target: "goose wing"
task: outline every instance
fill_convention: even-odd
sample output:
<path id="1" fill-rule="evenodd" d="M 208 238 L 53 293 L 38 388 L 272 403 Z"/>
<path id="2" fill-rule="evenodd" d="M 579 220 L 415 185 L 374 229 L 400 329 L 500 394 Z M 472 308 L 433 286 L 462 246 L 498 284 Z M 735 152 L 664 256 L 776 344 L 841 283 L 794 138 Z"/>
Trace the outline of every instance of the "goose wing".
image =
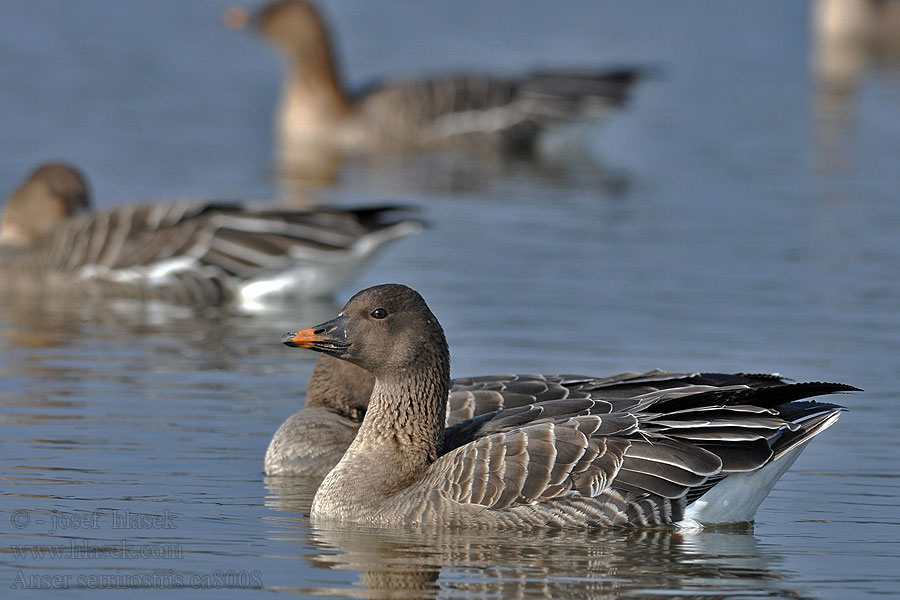
<path id="1" fill-rule="evenodd" d="M 389 81 L 371 85 L 357 93 L 355 99 L 365 119 L 376 124 L 386 140 L 402 131 L 409 138 L 421 138 L 423 144 L 439 143 L 455 138 L 496 137 L 508 144 L 527 146 L 540 129 L 557 122 L 598 118 L 610 109 L 621 105 L 627 100 L 630 88 L 643 74 L 634 68 L 602 72 L 544 71 L 517 78 L 508 78 L 479 74 L 463 74 L 432 78 L 419 78 Z"/>
<path id="2" fill-rule="evenodd" d="M 427 479 L 449 497 L 462 504 L 474 504 L 494 509 L 528 506 L 529 510 L 573 518 L 577 513 L 606 514 L 604 522 L 669 522 L 680 519 L 686 505 L 730 473 L 761 468 L 777 455 L 810 439 L 837 417 L 838 405 L 798 400 L 819 395 L 857 389 L 843 384 L 805 383 L 754 388 L 694 386 L 654 392 L 634 399 L 630 412 L 613 412 L 614 404 L 596 399 L 566 399 L 499 411 L 456 426 L 460 435 L 473 440 L 448 452 L 434 463 Z"/>
<path id="3" fill-rule="evenodd" d="M 313 210 L 275 210 L 257 209 L 231 204 L 181 200 L 148 205 L 129 206 L 75 217 L 43 239 L 37 251 L 41 263 L 59 273 L 68 273 L 104 286 L 171 289 L 180 288 L 185 295 L 184 302 L 218 303 L 229 299 L 228 280 L 247 280 L 282 270 L 299 263 L 334 263 L 345 259 L 359 242 L 370 234 L 417 222 L 396 216 L 399 209 L 389 206 L 356 210 L 321 209 Z"/>
<path id="4" fill-rule="evenodd" d="M 608 401 L 625 400 L 656 391 L 695 385 L 713 386 L 718 387 L 740 385 L 759 387 L 783 384 L 784 380 L 779 375 L 764 374 L 682 373 L 655 369 L 645 372 L 625 372 L 605 377 L 595 377 L 579 375 L 522 375 L 506 374 L 453 379 L 447 410 L 447 425 L 450 426 L 486 413 L 553 400 L 572 398 L 596 398 Z M 628 406 L 628 402 L 615 402 L 620 411 Z"/>

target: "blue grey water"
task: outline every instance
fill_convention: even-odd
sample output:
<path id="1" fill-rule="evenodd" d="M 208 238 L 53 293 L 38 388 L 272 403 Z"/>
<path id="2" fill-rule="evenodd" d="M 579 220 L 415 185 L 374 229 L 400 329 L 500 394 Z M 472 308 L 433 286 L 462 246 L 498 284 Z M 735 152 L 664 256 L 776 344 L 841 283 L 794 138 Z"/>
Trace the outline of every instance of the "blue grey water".
<path id="1" fill-rule="evenodd" d="M 508 74 L 536 66 L 649 65 L 657 75 L 639 87 L 630 108 L 605 125 L 571 133 L 539 164 L 494 165 L 452 157 L 390 158 L 346 163 L 332 184 L 304 192 L 301 181 L 276 176 L 269 121 L 280 79 L 280 61 L 251 34 L 226 31 L 218 22 L 224 1 L 6 0 L 0 4 L 0 189 L 5 197 L 39 161 L 63 158 L 85 169 L 100 206 L 166 197 L 203 196 L 354 205 L 391 199 L 420 207 L 432 227 L 389 248 L 335 303 L 292 307 L 280 314 L 246 317 L 114 304 L 73 307 L 60 297 L 35 306 L 0 306 L 0 430 L 2 434 L 0 590 L 40 596 L 64 587 L 68 597 L 93 597 L 98 588 L 129 587 L 150 598 L 174 588 L 179 597 L 284 592 L 303 596 L 441 598 L 564 598 L 711 597 L 848 598 L 900 595 L 900 204 L 900 68 L 888 55 L 859 61 L 838 92 L 814 79 L 810 7 L 801 2 L 507 2 L 476 0 L 440 3 L 339 0 L 327 3 L 348 80 L 356 85 L 383 75 L 476 67 Z M 835 380 L 865 388 L 865 393 L 839 398 L 851 410 L 811 445 L 763 505 L 753 529 L 680 536 L 669 532 L 434 534 L 313 527 L 305 516 L 313 491 L 263 477 L 262 459 L 270 434 L 300 405 L 315 356 L 279 345 L 280 333 L 324 320 L 357 289 L 392 280 L 420 289 L 448 331 L 455 375 L 506 372 L 575 372 L 601 374 L 638 369 L 774 371 L 799 380 Z"/>

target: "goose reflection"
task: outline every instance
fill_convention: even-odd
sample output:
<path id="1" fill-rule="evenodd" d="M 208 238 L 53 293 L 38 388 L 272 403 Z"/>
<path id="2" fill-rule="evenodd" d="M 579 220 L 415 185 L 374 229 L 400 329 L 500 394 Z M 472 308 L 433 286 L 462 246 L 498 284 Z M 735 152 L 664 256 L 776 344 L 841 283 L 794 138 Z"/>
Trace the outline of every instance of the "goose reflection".
<path id="1" fill-rule="evenodd" d="M 266 327 L 289 328 L 295 324 L 298 313 L 322 319 L 333 313 L 339 307 L 330 299 L 312 299 L 283 310 L 277 309 L 264 315 L 234 314 L 215 308 L 198 309 L 159 302 L 147 302 L 125 299 L 108 300 L 102 303 L 90 298 L 57 298 L 46 296 L 35 299 L 3 299 L 0 303 L 0 345 L 17 351 L 65 346 L 71 343 L 82 343 L 88 337 L 104 336 L 110 339 L 133 343 L 147 336 L 156 336 L 163 340 L 176 340 L 193 346 L 197 341 L 199 350 L 209 343 L 226 350 L 228 354 L 233 354 L 248 346 L 229 344 L 227 348 L 222 347 L 223 337 L 246 336 L 255 353 L 260 342 L 255 334 L 263 323 Z"/>
<path id="2" fill-rule="evenodd" d="M 185 374 L 185 388 L 198 390 L 197 395 L 209 393 L 198 373 L 251 371 L 258 368 L 257 356 L 266 356 L 271 345 L 258 335 L 261 327 L 289 328 L 295 321 L 295 313 L 276 313 L 265 316 L 238 316 L 214 310 L 197 311 L 165 304 L 155 305 L 130 301 L 98 303 L 61 300 L 41 302 L 0 302 L 0 374 L 4 385 L 0 392 L 5 408 L 4 421 L 18 425 L 39 425 L 44 428 L 35 438 L 71 441 L 73 424 L 93 422 L 87 414 L 105 404 L 94 399 L 126 385 L 137 388 L 147 385 L 144 376 L 148 369 L 160 373 Z M 140 438 L 146 422 L 113 404 L 107 408 L 112 418 L 136 428 L 131 437 Z M 304 304 L 296 309 L 325 318 L 337 308 L 331 301 Z M 110 438 L 102 429 L 89 438 L 89 445 Z"/>
<path id="3" fill-rule="evenodd" d="M 351 588 L 297 586 L 282 590 L 296 593 L 381 599 L 462 597 L 603 599 L 664 594 L 676 597 L 699 595 L 710 598 L 724 598 L 742 594 L 791 598 L 809 598 L 791 584 L 791 575 L 780 567 L 781 557 L 762 551 L 751 529 L 745 526 L 686 534 L 670 530 L 605 529 L 592 531 L 561 531 L 555 530 L 499 532 L 478 530 L 390 530 L 338 525 L 314 526 L 299 515 L 308 514 L 318 481 L 309 478 L 269 477 L 264 481 L 271 494 L 266 504 L 278 513 L 269 521 L 275 528 L 270 535 L 278 539 L 298 541 L 298 555 L 315 569 L 358 571 Z"/>

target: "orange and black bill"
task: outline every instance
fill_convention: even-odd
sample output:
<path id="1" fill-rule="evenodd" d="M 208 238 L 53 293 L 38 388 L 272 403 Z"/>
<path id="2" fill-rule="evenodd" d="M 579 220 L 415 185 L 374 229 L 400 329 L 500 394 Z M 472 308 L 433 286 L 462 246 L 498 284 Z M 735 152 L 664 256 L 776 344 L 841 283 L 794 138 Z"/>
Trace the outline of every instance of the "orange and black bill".
<path id="1" fill-rule="evenodd" d="M 280 340 L 287 346 L 304 348 L 334 355 L 341 355 L 350 345 L 346 338 L 346 333 L 344 328 L 348 318 L 342 315 L 336 318 L 315 327 L 295 332 L 285 333 Z"/>

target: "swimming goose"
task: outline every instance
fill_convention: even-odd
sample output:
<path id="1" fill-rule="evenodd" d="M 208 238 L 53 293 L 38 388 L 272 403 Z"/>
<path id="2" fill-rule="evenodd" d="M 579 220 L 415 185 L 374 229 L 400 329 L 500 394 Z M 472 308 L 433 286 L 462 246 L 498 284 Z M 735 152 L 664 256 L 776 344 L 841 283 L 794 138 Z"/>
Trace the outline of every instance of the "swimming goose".
<path id="1" fill-rule="evenodd" d="M 38 168 L 11 196 L 3 213 L 0 235 L 0 297 L 38 297 L 42 295 L 149 299 L 189 305 L 232 305 L 243 310 L 257 310 L 277 301 L 329 296 L 348 283 L 385 243 L 422 229 L 421 221 L 407 218 L 394 207 L 377 207 L 354 210 L 326 209 L 305 210 L 253 208 L 226 203 L 182 200 L 115 208 L 95 213 L 90 211 L 88 187 L 83 176 L 75 168 L 62 164 L 47 164 Z"/>
<path id="2" fill-rule="evenodd" d="M 455 426 L 453 449 L 443 448 L 449 383 L 449 352 L 443 330 L 421 296 L 407 286 L 388 284 L 363 290 L 350 299 L 336 318 L 316 327 L 283 335 L 283 343 L 328 354 L 369 370 L 376 379 L 361 429 L 338 464 L 326 476 L 313 499 L 311 518 L 321 521 L 347 521 L 384 526 L 496 527 L 579 527 L 676 524 L 694 527 L 710 524 L 751 521 L 759 504 L 813 436 L 835 423 L 843 407 L 803 399 L 858 388 L 836 383 L 779 384 L 755 388 L 740 386 L 715 387 L 698 385 L 652 392 L 623 400 L 598 398 L 553 400 L 483 415 Z"/>
<path id="3" fill-rule="evenodd" d="M 226 12 L 226 23 L 239 28 L 251 20 L 264 37 L 286 58 L 286 72 L 274 126 L 283 157 L 311 147 L 349 154 L 394 151 L 464 148 L 512 154 L 531 154 L 540 133 L 548 127 L 568 122 L 601 119 L 626 102 L 631 87 L 642 75 L 635 68 L 604 71 L 544 71 L 513 78 L 469 73 L 384 81 L 348 95 L 342 86 L 332 45 L 330 32 L 315 5 L 304 0 L 283 0 L 267 4 L 251 18 L 243 9 L 235 7 Z"/>
<path id="4" fill-rule="evenodd" d="M 310 377 L 304 407 L 290 416 L 276 431 L 265 453 L 264 468 L 266 475 L 322 477 L 335 466 L 349 446 L 361 425 L 374 384 L 374 377 L 365 369 L 327 355 L 320 355 Z M 445 421 L 448 427 L 489 412 L 557 399 L 602 397 L 606 399 L 631 397 L 657 390 L 694 385 L 726 386 L 740 384 L 754 387 L 785 383 L 781 376 L 765 374 L 675 373 L 656 369 L 642 373 L 627 372 L 605 377 L 573 375 L 523 375 L 507 374 L 453 379 L 449 393 Z M 445 439 L 444 448 L 451 442 Z"/>

